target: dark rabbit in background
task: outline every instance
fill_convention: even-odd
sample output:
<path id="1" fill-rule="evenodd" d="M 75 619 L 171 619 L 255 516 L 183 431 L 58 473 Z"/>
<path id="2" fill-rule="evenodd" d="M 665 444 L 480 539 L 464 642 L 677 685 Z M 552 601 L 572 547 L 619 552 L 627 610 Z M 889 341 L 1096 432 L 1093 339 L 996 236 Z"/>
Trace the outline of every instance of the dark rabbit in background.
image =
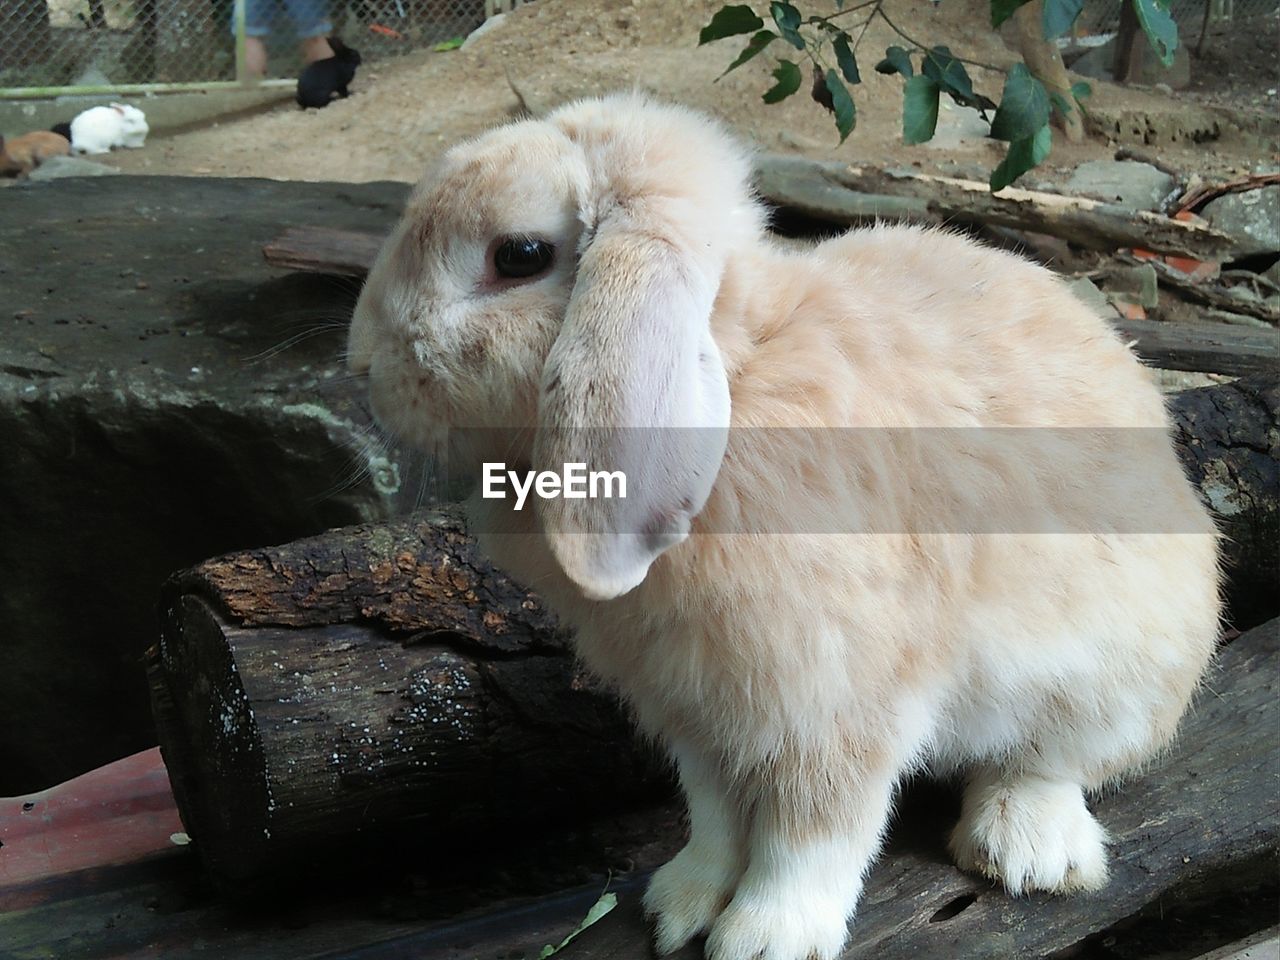
<path id="1" fill-rule="evenodd" d="M 298 80 L 296 99 L 299 105 L 304 108 L 310 107 L 321 108 L 326 107 L 335 95 L 344 99 L 349 95 L 348 86 L 354 78 L 357 66 L 361 63 L 360 54 L 355 49 L 348 47 L 338 37 L 332 37 L 327 39 L 334 52 L 333 57 L 313 62 L 304 69 Z"/>

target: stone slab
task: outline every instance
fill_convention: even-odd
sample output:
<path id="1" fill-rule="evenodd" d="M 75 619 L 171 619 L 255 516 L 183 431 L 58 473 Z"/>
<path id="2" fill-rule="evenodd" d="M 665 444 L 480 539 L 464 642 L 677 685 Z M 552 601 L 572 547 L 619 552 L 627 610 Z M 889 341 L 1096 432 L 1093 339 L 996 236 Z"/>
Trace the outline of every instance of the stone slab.
<path id="1" fill-rule="evenodd" d="M 0 192 L 0 285 L 4 290 L 0 330 L 0 617 L 0 796 L 32 792 L 155 744 L 141 655 L 157 636 L 156 604 L 160 583 L 172 571 L 227 550 L 295 539 L 327 528 L 386 517 L 411 506 L 418 492 L 411 461 L 371 440 L 362 385 L 349 381 L 341 365 L 346 324 L 359 281 L 271 268 L 261 248 L 291 224 L 387 232 L 396 220 L 409 188 L 400 183 L 336 184 L 169 177 L 118 176 L 21 183 Z"/>

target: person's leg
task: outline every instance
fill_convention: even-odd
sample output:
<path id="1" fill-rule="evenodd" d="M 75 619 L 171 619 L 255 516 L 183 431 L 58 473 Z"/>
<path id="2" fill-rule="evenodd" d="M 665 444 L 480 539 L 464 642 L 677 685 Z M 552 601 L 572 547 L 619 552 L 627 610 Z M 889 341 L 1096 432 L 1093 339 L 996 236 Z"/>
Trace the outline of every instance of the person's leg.
<path id="1" fill-rule="evenodd" d="M 267 53 L 265 45 L 260 37 L 250 35 L 246 37 L 245 59 L 247 71 L 250 77 L 260 78 L 265 77 L 267 69 Z"/>
<path id="2" fill-rule="evenodd" d="M 333 57 L 334 53 L 327 40 L 328 35 L 332 33 L 333 27 L 328 15 L 328 0 L 284 0 L 285 6 L 295 26 L 297 36 L 300 42 L 302 57 L 304 64 Z"/>
<path id="3" fill-rule="evenodd" d="M 274 14 L 270 0 L 246 0 L 245 22 L 246 42 L 245 56 L 247 73 L 251 77 L 260 78 L 265 76 L 267 68 L 267 51 L 263 38 L 269 35 Z M 231 33 L 235 35 L 234 19 L 231 24 Z"/>
<path id="4" fill-rule="evenodd" d="M 325 35 L 318 35 L 301 39 L 302 58 L 305 65 L 316 61 L 333 57 L 334 53 Z"/>

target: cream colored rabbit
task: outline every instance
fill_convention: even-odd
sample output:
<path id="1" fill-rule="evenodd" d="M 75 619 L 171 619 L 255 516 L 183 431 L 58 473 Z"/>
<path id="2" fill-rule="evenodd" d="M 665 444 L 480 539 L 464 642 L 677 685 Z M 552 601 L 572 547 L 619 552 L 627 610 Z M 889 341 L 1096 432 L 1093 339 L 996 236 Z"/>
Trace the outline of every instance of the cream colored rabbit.
<path id="1" fill-rule="evenodd" d="M 899 226 L 856 231 L 801 252 L 776 249 L 749 186 L 750 154 L 708 117 L 629 94 L 567 105 L 543 120 L 518 122 L 454 147 L 416 189 L 368 279 L 350 331 L 350 364 L 369 373 L 375 414 L 392 431 L 477 475 L 484 463 L 557 471 L 572 462 L 626 472 L 627 498 L 534 498 L 523 508 L 478 494 L 468 503 L 474 528 L 495 561 L 543 595 L 575 633 L 582 660 L 621 689 L 643 730 L 662 739 L 677 764 L 692 823 L 689 844 L 653 877 L 645 899 L 663 953 L 706 931 L 711 960 L 833 958 L 840 950 L 902 775 L 922 766 L 967 777 L 962 816 L 950 842 L 958 864 L 1001 880 L 1010 891 L 1096 889 L 1106 884 L 1105 834 L 1084 799 L 1167 746 L 1212 654 L 1218 630 L 1216 532 L 1174 458 L 1160 393 L 1124 344 L 1045 269 L 942 231 Z"/>

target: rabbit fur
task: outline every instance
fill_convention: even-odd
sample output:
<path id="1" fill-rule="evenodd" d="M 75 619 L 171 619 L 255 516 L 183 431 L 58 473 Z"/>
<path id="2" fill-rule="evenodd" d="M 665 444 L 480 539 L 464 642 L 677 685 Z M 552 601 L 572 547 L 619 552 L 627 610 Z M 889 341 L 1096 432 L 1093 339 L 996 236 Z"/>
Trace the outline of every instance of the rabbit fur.
<path id="1" fill-rule="evenodd" d="M 131 105 L 113 103 L 106 106 L 96 106 L 83 111 L 72 120 L 70 125 L 72 152 L 78 154 L 105 154 L 118 147 L 141 148 L 150 130 L 143 111 Z"/>
<path id="2" fill-rule="evenodd" d="M 921 768 L 965 777 L 962 812 L 949 844 L 958 865 L 1001 881 L 1010 892 L 1093 890 L 1107 883 L 1106 835 L 1084 800 L 1166 748 L 1212 656 L 1219 631 L 1217 532 L 1173 454 L 1163 400 L 1152 378 L 1116 334 L 1042 267 L 936 228 L 877 225 L 797 251 L 773 245 L 751 187 L 751 153 L 708 117 L 632 93 L 578 102 L 454 146 L 418 186 L 372 269 L 356 308 L 348 342 L 351 369 L 368 374 L 373 411 L 387 429 L 474 472 L 480 463 L 629 462 L 629 500 L 544 500 L 523 511 L 476 494 L 466 504 L 480 544 L 499 565 L 537 591 L 574 631 L 580 658 L 622 692 L 642 731 L 666 744 L 689 804 L 690 841 L 654 875 L 644 898 L 663 954 L 706 932 L 709 960 L 834 958 L 840 950 L 902 776 Z M 886 429 L 1087 428 L 1074 471 L 1034 451 L 920 460 L 907 442 L 877 440 Z M 540 237 L 555 245 L 551 267 L 526 281 L 495 275 L 494 248 L 505 236 Z M 1175 530 L 1152 532 L 1092 527 L 1094 515 L 1138 500 L 1183 519 Z M 710 439 L 682 461 L 652 429 L 640 441 L 576 427 L 699 427 Z M 1020 532 L 1017 504 L 1066 523 L 1070 534 Z M 1137 478 L 1129 446 L 1115 437 L 1132 427 L 1157 439 Z M 842 458 L 806 439 L 829 428 L 852 428 Z M 973 514 L 1012 523 L 1000 533 L 962 532 Z M 856 521 L 831 533 L 819 529 L 830 518 Z"/>
<path id="3" fill-rule="evenodd" d="M 7 140 L 0 135 L 0 175 L 23 177 L 50 158 L 65 155 L 70 151 L 67 139 L 52 131 L 34 131 Z"/>
<path id="4" fill-rule="evenodd" d="M 358 51 L 347 46 L 338 37 L 329 37 L 328 41 L 334 56 L 308 64 L 302 72 L 297 83 L 295 98 L 300 107 L 325 108 L 333 98 L 345 98 L 349 96 L 349 87 L 362 60 Z"/>

